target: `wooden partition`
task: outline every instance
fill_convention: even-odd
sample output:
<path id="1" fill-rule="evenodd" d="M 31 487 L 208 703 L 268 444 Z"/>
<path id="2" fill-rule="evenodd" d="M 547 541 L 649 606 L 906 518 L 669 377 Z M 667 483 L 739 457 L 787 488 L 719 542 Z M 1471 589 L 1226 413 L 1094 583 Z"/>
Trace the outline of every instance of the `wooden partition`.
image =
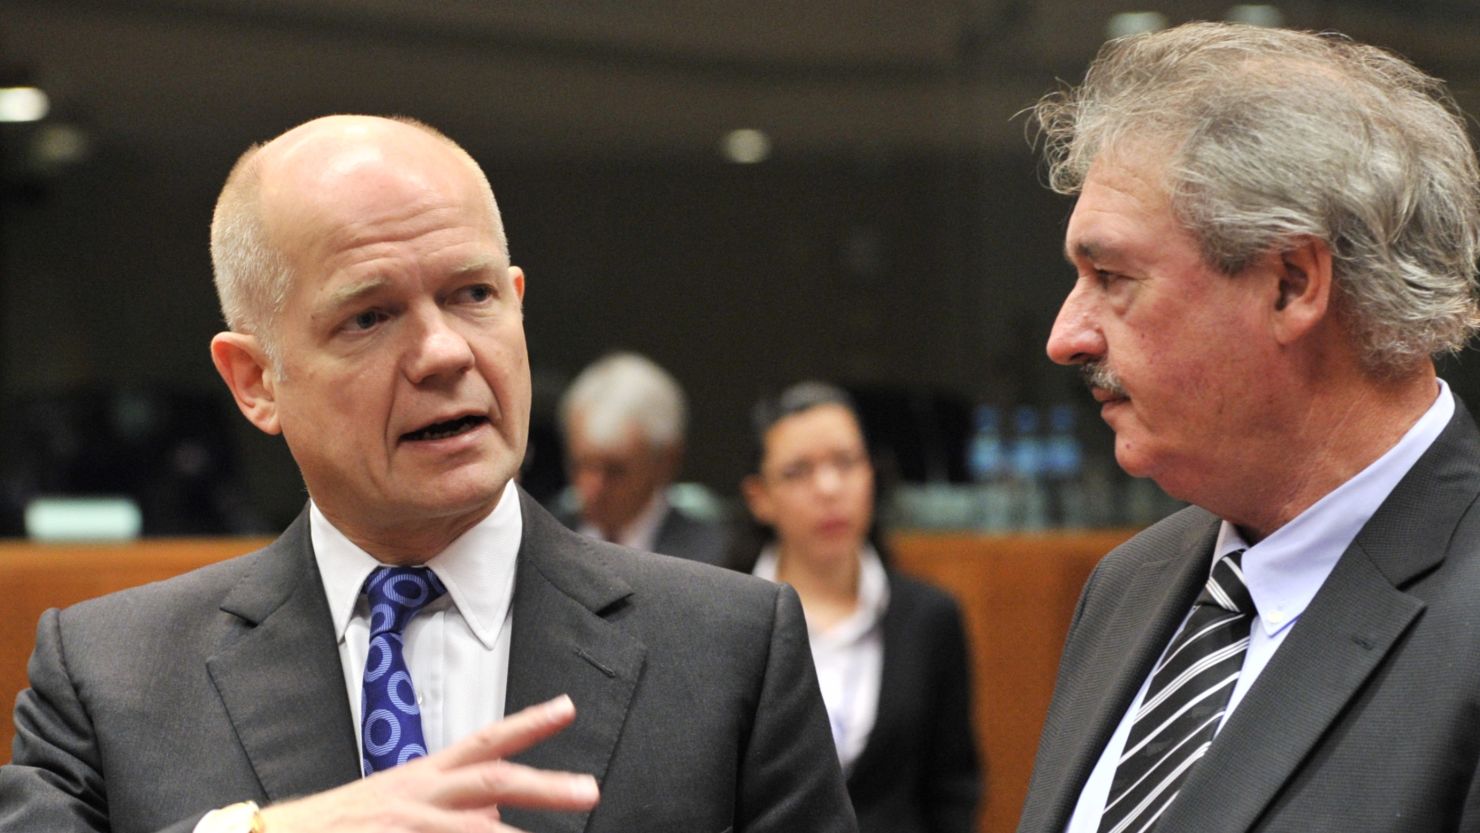
<path id="1" fill-rule="evenodd" d="M 975 728 L 985 767 L 985 800 L 979 828 L 982 833 L 1010 833 L 1015 830 L 1027 787 L 1039 735 L 1049 704 L 1062 645 L 1081 588 L 1100 557 L 1133 534 L 1130 530 L 1014 536 L 900 534 L 893 541 L 897 568 L 949 590 L 962 605 L 972 659 Z"/>
<path id="2" fill-rule="evenodd" d="M 973 659 L 975 724 L 986 765 L 986 800 L 980 829 L 984 833 L 1007 833 L 1015 828 L 1052 687 L 1061 646 L 1081 586 L 1099 557 L 1131 534 L 1125 531 L 1019 536 L 900 534 L 893 541 L 898 568 L 942 586 L 961 601 Z M 43 610 L 159 579 L 260 547 L 265 539 L 180 540 L 172 538 L 117 545 L 43 545 L 0 541 L 0 584 L 9 602 L 0 611 L 0 760 L 9 760 L 13 732 L 11 703 L 26 683 L 25 665 L 33 644 L 36 622 Z"/>
<path id="3" fill-rule="evenodd" d="M 10 761 L 13 735 L 13 706 L 16 694 L 27 686 L 26 665 L 33 647 L 38 617 L 48 608 L 64 606 L 113 591 L 165 579 L 204 565 L 260 548 L 270 539 L 161 539 L 122 544 L 38 544 L 22 541 L 0 541 L 0 589 L 8 602 L 0 607 L 0 745 L 0 761 Z"/>

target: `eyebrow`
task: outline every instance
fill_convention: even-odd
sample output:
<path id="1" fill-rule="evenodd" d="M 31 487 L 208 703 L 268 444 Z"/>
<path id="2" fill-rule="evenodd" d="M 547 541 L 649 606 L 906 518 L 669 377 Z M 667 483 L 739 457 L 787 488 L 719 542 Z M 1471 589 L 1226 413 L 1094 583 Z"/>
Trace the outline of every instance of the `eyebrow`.
<path id="1" fill-rule="evenodd" d="M 323 305 L 322 310 L 330 312 L 352 305 L 362 299 L 379 291 L 391 283 L 389 278 L 381 276 L 371 278 L 339 288 L 333 291 Z M 493 257 L 479 257 L 465 262 L 451 270 L 451 276 L 458 277 L 495 271 L 499 265 L 498 259 Z"/>
<path id="2" fill-rule="evenodd" d="M 454 276 L 461 276 L 492 271 L 496 271 L 501 265 L 498 258 L 487 256 L 480 256 L 466 261 L 461 265 L 453 269 L 451 273 Z"/>
<path id="3" fill-rule="evenodd" d="M 1100 261 L 1113 254 L 1113 250 L 1102 243 L 1092 240 L 1078 242 L 1071 247 L 1065 247 L 1064 258 L 1072 265 L 1076 262 L 1076 257 L 1092 261 Z"/>
<path id="4" fill-rule="evenodd" d="M 336 289 L 330 295 L 321 308 L 325 312 L 331 312 L 353 304 L 361 299 L 378 291 L 390 283 L 389 279 L 384 277 L 375 277 Z"/>

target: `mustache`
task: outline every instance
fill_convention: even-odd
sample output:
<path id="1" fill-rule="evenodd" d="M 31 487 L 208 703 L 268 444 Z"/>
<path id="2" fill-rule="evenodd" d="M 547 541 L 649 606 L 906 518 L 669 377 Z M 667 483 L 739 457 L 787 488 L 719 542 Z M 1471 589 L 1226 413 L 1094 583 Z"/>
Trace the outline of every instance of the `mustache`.
<path id="1" fill-rule="evenodd" d="M 1123 397 L 1127 395 L 1119 376 L 1102 361 L 1092 361 L 1079 366 L 1079 372 L 1082 380 L 1089 388 L 1103 390 L 1117 397 Z"/>

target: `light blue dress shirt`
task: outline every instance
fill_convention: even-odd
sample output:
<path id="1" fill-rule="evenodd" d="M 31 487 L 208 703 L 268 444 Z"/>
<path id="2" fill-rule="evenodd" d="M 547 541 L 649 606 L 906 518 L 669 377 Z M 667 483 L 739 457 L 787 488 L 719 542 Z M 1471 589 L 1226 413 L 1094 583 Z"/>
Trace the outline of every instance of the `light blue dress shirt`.
<path id="1" fill-rule="evenodd" d="M 1223 720 L 1236 708 L 1334 568 L 1338 560 L 1386 498 L 1448 424 L 1455 410 L 1454 398 L 1442 379 L 1435 402 L 1395 445 L 1374 462 L 1260 542 L 1249 547 L 1233 524 L 1223 521 L 1209 566 L 1224 554 L 1246 548 L 1241 564 L 1245 581 L 1258 611 L 1246 657 Z M 1142 684 L 1086 782 L 1067 829 L 1068 833 L 1096 833 L 1134 715 L 1143 701 L 1150 677 Z"/>

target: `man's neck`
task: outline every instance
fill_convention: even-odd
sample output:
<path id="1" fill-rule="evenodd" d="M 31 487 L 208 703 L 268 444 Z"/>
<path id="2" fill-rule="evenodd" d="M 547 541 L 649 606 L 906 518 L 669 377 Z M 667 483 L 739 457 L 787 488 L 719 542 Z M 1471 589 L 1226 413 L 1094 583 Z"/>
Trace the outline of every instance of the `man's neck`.
<path id="1" fill-rule="evenodd" d="M 1248 486 L 1239 494 L 1230 495 L 1224 507 L 1204 506 L 1236 525 L 1251 544 L 1264 539 L 1374 462 L 1395 446 L 1434 403 L 1439 387 L 1431 364 L 1423 371 L 1398 380 L 1370 380 L 1365 384 L 1311 397 L 1303 413 L 1296 415 L 1290 430 L 1277 440 L 1280 446 L 1267 448 L 1275 462 L 1262 472 L 1245 471 L 1240 479 Z"/>

